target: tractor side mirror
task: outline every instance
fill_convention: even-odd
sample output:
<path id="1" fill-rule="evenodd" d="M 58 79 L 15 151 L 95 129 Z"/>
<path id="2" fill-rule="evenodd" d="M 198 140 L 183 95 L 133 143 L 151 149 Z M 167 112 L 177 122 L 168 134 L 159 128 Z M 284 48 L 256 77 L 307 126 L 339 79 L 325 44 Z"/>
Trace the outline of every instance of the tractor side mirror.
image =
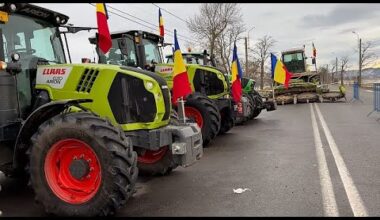
<path id="1" fill-rule="evenodd" d="M 118 45 L 120 49 L 122 54 L 126 56 L 128 56 L 128 53 L 127 42 L 125 38 L 121 38 L 116 41 L 118 41 Z"/>
<path id="2" fill-rule="evenodd" d="M 9 74 L 14 75 L 18 74 L 22 71 L 21 67 L 21 63 L 17 62 L 20 60 L 20 55 L 18 53 L 14 53 L 12 54 L 11 55 L 11 62 L 7 63 L 6 63 L 2 61 L 0 63 L 0 70 L 6 70 Z"/>

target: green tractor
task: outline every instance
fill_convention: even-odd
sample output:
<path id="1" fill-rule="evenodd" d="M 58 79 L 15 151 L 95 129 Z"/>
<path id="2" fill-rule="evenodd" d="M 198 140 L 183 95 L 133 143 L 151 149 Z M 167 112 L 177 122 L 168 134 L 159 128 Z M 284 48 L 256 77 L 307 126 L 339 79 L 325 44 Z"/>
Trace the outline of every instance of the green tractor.
<path id="1" fill-rule="evenodd" d="M 252 79 L 248 77 L 243 77 L 241 81 L 243 89 L 243 93 L 247 94 L 253 101 L 253 113 L 250 119 L 256 118 L 261 112 L 264 108 L 268 111 L 272 111 L 276 110 L 276 106 L 274 102 L 269 100 L 264 101 L 262 96 L 257 92 L 254 87 L 256 82 Z"/>
<path id="2" fill-rule="evenodd" d="M 125 204 L 132 195 L 139 171 L 151 173 L 167 173 L 178 165 L 187 166 L 199 159 L 203 153 L 201 132 L 196 124 L 177 124 L 174 120 L 170 120 L 171 111 L 170 94 L 165 80 L 150 72 L 134 68 L 111 65 L 87 64 L 66 64 L 65 53 L 60 28 L 64 27 L 69 18 L 65 15 L 30 4 L 18 3 L 1 3 L 0 8 L 0 77 L 0 108 L 0 170 L 8 177 L 28 177 L 36 199 L 48 213 L 63 216 L 89 216 L 113 214 Z"/>
<path id="3" fill-rule="evenodd" d="M 255 81 L 247 77 L 242 77 L 241 82 L 243 89 L 243 99 L 249 100 L 246 107 L 247 109 L 247 114 L 244 118 L 244 115 L 235 119 L 236 124 L 240 124 L 248 120 L 252 119 L 256 117 L 260 114 L 263 109 L 267 109 L 267 111 L 272 111 L 276 109 L 273 101 L 264 101 L 261 95 L 254 89 Z M 198 52 L 193 52 L 183 53 L 183 58 L 185 63 L 192 64 L 197 64 L 211 66 L 215 67 L 216 63 L 214 58 L 208 54 L 206 50 L 202 53 Z M 173 63 L 173 55 L 166 55 L 167 63 Z M 225 74 L 229 81 L 231 80 L 231 76 L 226 74 Z"/>
<path id="4" fill-rule="evenodd" d="M 196 64 L 188 64 L 187 69 L 193 93 L 186 98 L 185 109 L 185 113 L 186 117 L 193 121 L 197 122 L 202 131 L 203 143 L 205 147 L 218 134 L 222 134 L 228 131 L 234 126 L 235 118 L 248 115 L 243 110 L 248 108 L 243 106 L 248 102 L 234 104 L 231 98 L 229 82 L 223 72 L 215 67 Z M 98 63 L 117 64 L 115 65 L 137 67 L 151 71 L 163 77 L 167 82 L 170 89 L 172 88 L 172 76 L 173 64 L 164 64 L 162 58 L 162 38 L 158 35 L 143 31 L 134 30 L 130 31 L 125 31 L 111 34 L 113 44 L 109 53 L 103 54 L 97 47 Z M 96 45 L 96 36 L 89 39 L 90 43 Z"/>
<path id="5" fill-rule="evenodd" d="M 231 95 L 231 85 L 230 87 L 231 76 L 225 73 L 221 70 L 216 67 L 215 59 L 207 53 L 207 50 L 204 50 L 203 53 L 195 52 L 182 53 L 184 62 L 188 64 L 195 64 L 207 66 L 212 67 L 218 71 L 224 74 L 225 80 L 228 85 L 229 94 Z M 243 93 L 242 100 L 240 103 L 234 103 L 232 100 L 234 109 L 234 124 L 238 125 L 242 124 L 252 118 L 254 114 L 254 109 L 255 104 L 253 99 L 247 94 Z M 174 63 L 173 55 L 166 55 L 166 63 Z M 213 85 L 209 83 L 209 86 L 213 87 Z"/>

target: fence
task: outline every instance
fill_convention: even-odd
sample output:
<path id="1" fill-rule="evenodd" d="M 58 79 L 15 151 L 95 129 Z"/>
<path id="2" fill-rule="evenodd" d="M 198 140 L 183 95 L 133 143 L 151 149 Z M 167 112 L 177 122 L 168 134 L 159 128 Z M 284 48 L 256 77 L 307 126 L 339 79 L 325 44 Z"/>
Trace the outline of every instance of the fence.
<path id="1" fill-rule="evenodd" d="M 368 116 L 372 113 L 376 111 L 376 112 L 380 112 L 380 83 L 374 83 L 373 85 L 374 99 L 373 101 L 374 107 L 373 111 L 368 114 L 367 116 Z"/>

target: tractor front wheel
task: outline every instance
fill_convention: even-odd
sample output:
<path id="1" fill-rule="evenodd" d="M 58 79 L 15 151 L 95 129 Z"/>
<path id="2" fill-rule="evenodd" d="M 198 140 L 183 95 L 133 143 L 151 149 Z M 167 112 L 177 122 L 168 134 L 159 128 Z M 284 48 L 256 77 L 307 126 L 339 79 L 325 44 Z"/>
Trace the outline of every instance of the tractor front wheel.
<path id="1" fill-rule="evenodd" d="M 172 153 L 168 146 L 164 146 L 156 151 L 141 149 L 138 155 L 138 163 L 139 173 L 142 175 L 147 176 L 162 175 L 166 175 L 170 174 L 172 170 L 176 168 L 179 165 L 174 162 Z M 180 125 L 177 112 L 173 109 L 170 116 L 170 124 L 175 125 Z"/>
<path id="2" fill-rule="evenodd" d="M 195 92 L 191 94 L 186 98 L 185 107 L 185 116 L 194 122 L 196 122 L 201 129 L 203 142 L 204 147 L 208 145 L 211 140 L 215 138 L 219 131 L 221 126 L 221 116 L 217 106 L 213 101 L 206 96 L 200 93 Z"/>
<path id="3" fill-rule="evenodd" d="M 36 201 L 43 205 L 47 213 L 63 216 L 93 216 L 113 214 L 127 202 L 133 192 L 138 173 L 137 166 L 137 154 L 133 150 L 131 141 L 122 130 L 116 128 L 109 122 L 95 115 L 85 112 L 60 114 L 43 123 L 32 137 L 32 146 L 29 157 L 30 161 L 30 170 L 31 185 L 35 192 Z"/>

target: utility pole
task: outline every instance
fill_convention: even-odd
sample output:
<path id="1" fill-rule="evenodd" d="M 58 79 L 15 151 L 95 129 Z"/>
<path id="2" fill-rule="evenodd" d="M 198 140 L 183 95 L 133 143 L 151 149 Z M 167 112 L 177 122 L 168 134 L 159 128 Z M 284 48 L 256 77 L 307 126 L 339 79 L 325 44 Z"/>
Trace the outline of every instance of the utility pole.
<path id="1" fill-rule="evenodd" d="M 358 81 L 357 79 L 359 87 L 361 87 L 361 78 L 362 62 L 362 56 L 361 52 L 362 53 L 361 47 L 361 43 L 362 41 L 360 37 L 359 42 L 359 68 Z"/>
<path id="2" fill-rule="evenodd" d="M 324 84 L 327 84 L 329 80 L 328 77 L 329 79 L 329 66 L 327 63 L 327 69 L 326 67 L 327 71 L 325 74 L 324 80 Z"/>
<path id="3" fill-rule="evenodd" d="M 338 73 L 338 59 L 336 56 L 336 71 L 335 69 L 336 75 L 335 73 L 336 77 Z M 333 78 L 333 83 L 335 79 L 334 80 L 334 75 Z"/>
<path id="4" fill-rule="evenodd" d="M 248 44 L 247 37 L 245 37 L 245 74 L 248 75 Z"/>
<path id="5" fill-rule="evenodd" d="M 343 87 L 343 61 L 342 59 L 341 73 L 341 84 Z"/>

